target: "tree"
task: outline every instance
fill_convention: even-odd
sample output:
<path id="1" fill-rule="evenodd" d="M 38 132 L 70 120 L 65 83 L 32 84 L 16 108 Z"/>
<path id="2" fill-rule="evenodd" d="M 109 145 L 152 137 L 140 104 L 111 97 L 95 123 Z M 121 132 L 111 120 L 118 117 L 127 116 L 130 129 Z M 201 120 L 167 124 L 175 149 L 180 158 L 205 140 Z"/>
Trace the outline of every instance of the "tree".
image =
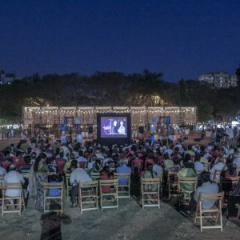
<path id="1" fill-rule="evenodd" d="M 239 67 L 236 69 L 237 81 L 238 88 L 240 88 L 240 64 Z"/>

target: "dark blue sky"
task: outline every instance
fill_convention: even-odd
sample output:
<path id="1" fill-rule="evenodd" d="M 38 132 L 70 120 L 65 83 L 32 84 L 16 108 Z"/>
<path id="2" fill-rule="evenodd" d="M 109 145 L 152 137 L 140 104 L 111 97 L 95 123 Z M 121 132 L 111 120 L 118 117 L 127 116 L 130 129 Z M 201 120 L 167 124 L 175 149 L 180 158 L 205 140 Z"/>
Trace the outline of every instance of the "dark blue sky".
<path id="1" fill-rule="evenodd" d="M 0 5 L 0 69 L 15 73 L 19 76 L 28 76 L 37 72 L 42 75 L 49 73 L 56 73 L 60 74 L 76 72 L 89 75 L 97 71 L 118 71 L 127 74 L 136 72 L 140 73 L 145 69 L 156 72 L 163 72 L 165 81 L 177 81 L 181 79 L 197 79 L 198 75 L 204 73 L 212 71 L 226 71 L 233 74 L 240 63 L 240 0 L 234 0 L 115 0 L 21 0 L 1 0 Z"/>

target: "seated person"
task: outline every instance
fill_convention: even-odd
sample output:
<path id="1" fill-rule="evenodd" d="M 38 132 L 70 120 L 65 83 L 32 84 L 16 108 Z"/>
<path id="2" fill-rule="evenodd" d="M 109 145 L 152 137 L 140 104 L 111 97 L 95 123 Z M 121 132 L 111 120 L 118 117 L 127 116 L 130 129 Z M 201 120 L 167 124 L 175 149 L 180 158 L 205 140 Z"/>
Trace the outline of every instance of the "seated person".
<path id="1" fill-rule="evenodd" d="M 24 184 L 25 182 L 24 178 L 23 178 L 22 174 L 21 174 L 16 171 L 16 166 L 12 164 L 11 164 L 9 168 L 9 172 L 4 176 L 4 179 L 5 183 L 20 183 Z M 5 191 L 5 195 L 9 197 L 12 197 L 19 196 L 20 192 L 20 190 L 18 189 L 8 189 Z"/>
<path id="2" fill-rule="evenodd" d="M 228 163 L 227 168 L 226 170 L 222 172 L 222 177 L 227 178 L 232 177 L 236 177 L 238 176 L 237 167 L 235 164 L 229 164 Z"/>
<path id="3" fill-rule="evenodd" d="M 161 162 L 158 162 L 160 161 L 156 158 L 155 157 L 153 167 L 153 171 L 156 172 L 159 177 L 162 177 L 163 175 L 163 168 L 161 166 Z"/>
<path id="4" fill-rule="evenodd" d="M 101 172 L 103 168 L 102 161 L 101 159 L 96 159 L 94 165 L 93 166 L 94 172 Z"/>
<path id="5" fill-rule="evenodd" d="M 71 166 L 70 184 L 72 185 L 71 192 L 71 196 L 72 206 L 70 207 L 77 207 L 76 200 L 77 195 L 78 197 L 78 184 L 81 182 L 91 182 L 92 180 L 90 176 L 88 174 L 84 169 L 78 167 L 76 163 L 73 163 Z"/>
<path id="6" fill-rule="evenodd" d="M 191 196 L 191 200 L 189 204 L 189 209 L 191 214 L 193 214 L 196 210 L 197 203 L 199 196 L 200 193 L 209 193 L 211 194 L 218 193 L 219 189 L 218 185 L 215 183 L 211 183 L 210 178 L 210 173 L 208 172 L 202 172 L 200 176 L 200 180 L 202 181 L 202 185 L 196 189 L 196 190 Z M 202 206 L 204 209 L 208 209 L 213 207 L 215 203 L 215 202 L 210 200 L 208 201 L 204 201 L 202 202 Z"/>
<path id="7" fill-rule="evenodd" d="M 110 180 L 114 179 L 113 174 L 110 170 L 111 169 L 107 166 L 103 167 L 103 168 L 100 174 L 100 180 Z M 109 186 L 104 186 L 103 188 L 102 186 L 102 191 L 103 193 L 107 193 L 111 191 L 111 187 Z"/>
<path id="8" fill-rule="evenodd" d="M 173 167 L 174 163 L 172 159 L 171 160 L 169 156 L 166 152 L 166 154 L 164 154 L 164 160 L 163 165 L 165 169 L 166 170 L 167 170 L 172 167 Z"/>
<path id="9" fill-rule="evenodd" d="M 237 211 L 236 206 L 237 203 L 240 208 L 240 179 L 232 192 L 231 191 L 228 197 L 228 206 L 227 204 L 228 210 L 228 219 L 233 220 L 238 220 L 239 222 L 240 213 L 240 209 L 239 207 Z"/>
<path id="10" fill-rule="evenodd" d="M 222 158 L 219 158 L 215 161 L 217 161 L 210 170 L 211 171 L 209 171 L 211 175 L 210 176 L 211 181 L 215 180 L 214 179 L 213 180 L 215 172 L 216 171 L 221 171 L 223 170 L 225 166 L 224 161 L 226 161 Z M 219 182 L 220 180 L 220 175 L 217 175 L 216 178 L 216 182 Z"/>
<path id="11" fill-rule="evenodd" d="M 61 190 L 57 188 L 55 189 L 49 189 L 49 193 L 48 191 L 49 196 L 56 196 L 60 195 L 61 191 Z M 52 175 L 49 177 L 49 183 L 57 183 L 59 179 L 58 178 L 56 174 Z"/>
<path id="12" fill-rule="evenodd" d="M 194 164 L 191 162 L 184 162 L 184 164 L 183 168 L 180 169 L 177 174 L 178 178 L 180 177 L 184 178 L 191 177 L 195 177 L 197 176 L 196 172 L 194 168 Z M 195 185 L 190 183 L 185 183 L 180 185 L 181 189 L 189 191 L 194 191 L 195 189 L 194 190 Z M 189 193 L 187 192 L 185 193 L 184 194 L 184 198 L 189 198 Z"/>
<path id="13" fill-rule="evenodd" d="M 117 167 L 116 170 L 117 173 L 131 173 L 131 168 L 127 166 L 127 160 L 121 160 L 120 162 L 121 166 Z M 127 185 L 128 183 L 128 179 L 126 178 L 119 178 L 119 185 Z"/>
<path id="14" fill-rule="evenodd" d="M 2 163 L 0 161 L 0 175 L 4 176 L 7 172 L 6 173 L 6 169 L 2 167 Z M 1 185 L 4 181 L 5 180 L 0 180 L 0 187 Z"/>
<path id="15" fill-rule="evenodd" d="M 147 165 L 147 170 L 145 170 L 143 174 L 143 178 L 158 178 L 158 177 L 157 173 L 153 171 L 153 166 L 154 165 L 151 164 Z M 155 191 L 157 190 L 157 186 L 153 184 L 149 185 L 145 187 L 145 191 Z"/>

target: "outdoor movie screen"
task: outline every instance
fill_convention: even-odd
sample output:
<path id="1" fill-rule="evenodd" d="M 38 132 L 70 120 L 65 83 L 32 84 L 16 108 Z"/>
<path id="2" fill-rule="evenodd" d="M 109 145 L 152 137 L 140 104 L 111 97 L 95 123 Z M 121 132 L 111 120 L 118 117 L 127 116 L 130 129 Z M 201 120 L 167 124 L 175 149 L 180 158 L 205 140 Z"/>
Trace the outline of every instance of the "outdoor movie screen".
<path id="1" fill-rule="evenodd" d="M 97 116 L 97 138 L 99 142 L 106 143 L 126 143 L 130 141 L 131 139 L 131 118 L 129 113 L 98 113 Z"/>
<path id="2" fill-rule="evenodd" d="M 108 116 L 110 117 L 101 117 L 100 119 L 101 133 L 101 137 L 104 138 L 110 138 L 114 137 L 119 138 L 127 138 L 128 125 L 127 121 L 127 117 L 112 117 Z"/>

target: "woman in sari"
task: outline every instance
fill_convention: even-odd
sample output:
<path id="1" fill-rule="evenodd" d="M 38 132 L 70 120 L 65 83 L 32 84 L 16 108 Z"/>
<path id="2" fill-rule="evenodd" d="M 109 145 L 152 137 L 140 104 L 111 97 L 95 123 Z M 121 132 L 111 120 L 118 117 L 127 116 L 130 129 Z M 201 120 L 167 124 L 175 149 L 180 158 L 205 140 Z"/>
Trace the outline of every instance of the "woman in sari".
<path id="1" fill-rule="evenodd" d="M 37 158 L 34 164 L 31 169 L 29 181 L 29 192 L 31 197 L 35 198 L 35 208 L 40 211 L 43 211 L 44 198 L 43 193 L 43 183 L 47 183 L 48 181 L 48 173 L 49 171 L 48 166 L 46 162 L 46 159 L 47 157 L 45 153 L 41 153 Z"/>

